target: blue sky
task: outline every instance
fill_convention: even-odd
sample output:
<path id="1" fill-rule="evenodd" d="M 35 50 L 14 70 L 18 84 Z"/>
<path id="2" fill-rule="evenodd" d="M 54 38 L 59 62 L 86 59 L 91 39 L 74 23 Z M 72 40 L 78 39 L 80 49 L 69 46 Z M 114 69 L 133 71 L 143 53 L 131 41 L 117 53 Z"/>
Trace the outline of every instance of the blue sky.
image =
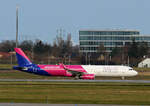
<path id="1" fill-rule="evenodd" d="M 56 31 L 61 28 L 64 29 L 64 35 L 67 35 L 67 33 L 71 33 L 73 42 L 78 45 L 78 33 L 79 29 L 135 29 L 141 31 L 141 34 L 150 34 L 150 0 L 0 0 L 0 40 L 10 40 L 15 39 L 16 28 L 15 23 L 16 13 L 15 15 L 16 9 L 16 5 L 19 5 L 19 40 L 30 39 L 40 39 L 51 44 L 57 35 Z"/>

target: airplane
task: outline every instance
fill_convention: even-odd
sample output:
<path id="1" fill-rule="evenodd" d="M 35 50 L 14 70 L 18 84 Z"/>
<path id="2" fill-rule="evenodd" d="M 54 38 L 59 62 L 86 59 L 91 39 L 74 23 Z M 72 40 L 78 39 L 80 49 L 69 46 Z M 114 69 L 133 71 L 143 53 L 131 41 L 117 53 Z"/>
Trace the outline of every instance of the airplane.
<path id="1" fill-rule="evenodd" d="M 58 65 L 41 65 L 33 64 L 30 60 L 21 49 L 22 48 L 15 48 L 16 55 L 18 64 L 18 66 L 14 66 L 13 69 L 18 70 L 25 72 L 32 73 L 40 75 L 49 76 L 58 76 L 75 77 L 73 78 L 77 79 L 94 80 L 96 76 L 104 76 L 117 77 L 121 77 L 123 80 L 126 77 L 136 76 L 138 73 L 132 68 L 127 66 L 111 65 L 65 65 L 61 63 Z"/>

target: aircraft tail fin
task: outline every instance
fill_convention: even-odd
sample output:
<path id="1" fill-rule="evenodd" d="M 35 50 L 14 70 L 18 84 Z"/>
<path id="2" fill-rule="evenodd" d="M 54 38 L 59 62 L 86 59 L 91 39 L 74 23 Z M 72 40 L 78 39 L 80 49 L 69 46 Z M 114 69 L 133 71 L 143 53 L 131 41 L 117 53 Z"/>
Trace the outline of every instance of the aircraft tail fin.
<path id="1" fill-rule="evenodd" d="M 22 48 L 15 48 L 16 55 L 19 66 L 29 65 L 33 63 L 30 61 L 30 60 L 21 49 Z"/>

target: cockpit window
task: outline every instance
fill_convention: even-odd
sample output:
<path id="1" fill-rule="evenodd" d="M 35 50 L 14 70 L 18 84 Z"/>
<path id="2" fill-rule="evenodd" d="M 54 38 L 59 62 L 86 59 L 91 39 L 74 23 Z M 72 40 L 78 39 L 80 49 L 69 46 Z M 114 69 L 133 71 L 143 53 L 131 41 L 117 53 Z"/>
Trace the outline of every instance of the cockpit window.
<path id="1" fill-rule="evenodd" d="M 131 71 L 134 69 L 129 69 Z"/>

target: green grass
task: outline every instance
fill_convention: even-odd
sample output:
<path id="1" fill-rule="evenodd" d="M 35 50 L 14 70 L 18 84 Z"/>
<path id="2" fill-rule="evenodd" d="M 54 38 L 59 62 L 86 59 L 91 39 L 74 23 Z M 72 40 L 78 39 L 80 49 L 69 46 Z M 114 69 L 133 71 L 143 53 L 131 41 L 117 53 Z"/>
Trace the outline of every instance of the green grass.
<path id="1" fill-rule="evenodd" d="M 5 82 L 0 82 L 0 102 L 4 102 L 25 103 L 46 103 L 48 100 L 48 103 L 59 104 L 123 104 L 146 105 L 150 105 L 150 84 L 138 84 L 118 83 L 78 83 L 72 82 L 74 83 L 54 82 Z"/>
<path id="2" fill-rule="evenodd" d="M 15 65 L 14 64 L 10 65 L 12 64 L 0 64 L 0 68 L 1 70 L 4 69 L 8 69 L 6 70 L 13 69 L 11 68 Z"/>
<path id="3" fill-rule="evenodd" d="M 56 104 L 109 104 L 121 104 L 146 105 L 150 105 L 150 84 L 146 84 L 114 83 L 79 83 L 75 82 L 71 83 L 57 82 L 0 82 L 0 102 L 31 103 L 47 103 L 45 102 Z M 0 70 L 0 79 L 70 79 L 67 77 L 55 77 L 41 76 L 33 74 L 17 71 L 13 70 Z M 139 72 L 139 75 L 135 77 L 130 77 L 125 79 L 138 80 L 150 80 L 150 68 L 133 68 Z M 11 69 L 12 66 L 2 64 L 4 65 L 0 65 L 0 69 L 5 68 L 5 69 L 9 68 Z M 96 77 L 96 79 L 119 79 L 121 78 L 103 77 Z"/>

